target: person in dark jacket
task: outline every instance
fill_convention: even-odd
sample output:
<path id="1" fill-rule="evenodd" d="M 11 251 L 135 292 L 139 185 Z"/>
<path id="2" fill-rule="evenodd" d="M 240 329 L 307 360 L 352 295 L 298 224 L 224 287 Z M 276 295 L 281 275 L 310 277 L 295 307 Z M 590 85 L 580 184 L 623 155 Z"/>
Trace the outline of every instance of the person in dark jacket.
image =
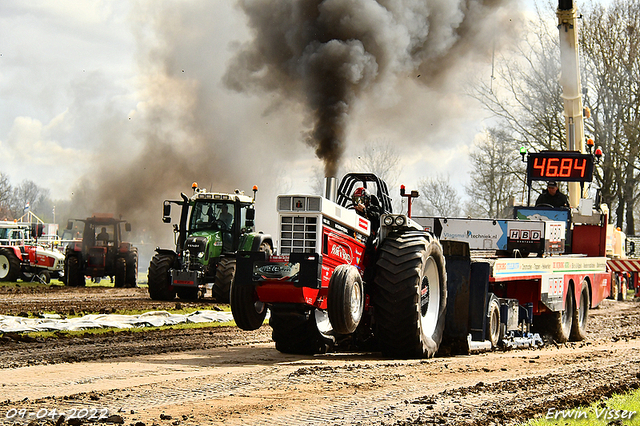
<path id="1" fill-rule="evenodd" d="M 542 192 L 542 193 L 538 198 L 536 202 L 536 206 L 549 205 L 555 208 L 564 207 L 569 207 L 568 197 L 558 189 L 557 181 L 547 181 L 547 190 Z"/>

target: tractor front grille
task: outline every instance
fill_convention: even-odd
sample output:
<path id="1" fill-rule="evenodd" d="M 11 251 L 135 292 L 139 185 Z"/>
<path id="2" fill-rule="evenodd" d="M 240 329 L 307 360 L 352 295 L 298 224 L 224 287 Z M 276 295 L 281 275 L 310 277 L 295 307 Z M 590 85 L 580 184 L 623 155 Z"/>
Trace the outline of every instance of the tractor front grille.
<path id="1" fill-rule="evenodd" d="M 318 216 L 281 216 L 280 237 L 280 248 L 281 254 L 302 253 L 313 253 L 317 252 Z"/>

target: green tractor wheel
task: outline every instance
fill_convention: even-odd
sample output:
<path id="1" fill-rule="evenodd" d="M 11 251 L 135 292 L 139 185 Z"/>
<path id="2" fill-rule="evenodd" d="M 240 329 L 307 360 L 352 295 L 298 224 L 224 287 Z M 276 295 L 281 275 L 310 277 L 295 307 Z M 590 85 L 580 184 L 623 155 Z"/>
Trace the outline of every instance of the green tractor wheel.
<path id="1" fill-rule="evenodd" d="M 173 300 L 176 295 L 176 290 L 171 283 L 171 276 L 169 271 L 174 261 L 174 255 L 157 253 L 152 259 L 149 267 L 148 276 L 148 290 L 151 298 L 155 300 Z"/>
<path id="2" fill-rule="evenodd" d="M 212 291 L 217 301 L 223 303 L 228 303 L 230 299 L 231 284 L 232 284 L 235 274 L 236 268 L 236 262 L 234 258 L 221 258 L 216 269 L 216 276 Z"/>

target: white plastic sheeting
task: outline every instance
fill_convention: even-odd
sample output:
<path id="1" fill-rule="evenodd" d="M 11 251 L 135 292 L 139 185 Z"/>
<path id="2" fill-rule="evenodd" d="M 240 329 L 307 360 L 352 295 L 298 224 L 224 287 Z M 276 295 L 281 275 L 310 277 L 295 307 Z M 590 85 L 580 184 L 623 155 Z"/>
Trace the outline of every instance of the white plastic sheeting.
<path id="1" fill-rule="evenodd" d="M 172 314 L 166 311 L 154 311 L 138 315 L 92 314 L 81 317 L 65 319 L 55 314 L 46 314 L 41 318 L 30 318 L 0 315 L 0 332 L 9 332 L 20 333 L 37 331 L 74 330 L 81 330 L 95 328 L 118 328 L 123 329 L 137 327 L 154 327 L 166 325 L 173 325 L 183 323 L 226 322 L 233 320 L 231 312 L 209 311 L 197 311 L 190 314 Z"/>

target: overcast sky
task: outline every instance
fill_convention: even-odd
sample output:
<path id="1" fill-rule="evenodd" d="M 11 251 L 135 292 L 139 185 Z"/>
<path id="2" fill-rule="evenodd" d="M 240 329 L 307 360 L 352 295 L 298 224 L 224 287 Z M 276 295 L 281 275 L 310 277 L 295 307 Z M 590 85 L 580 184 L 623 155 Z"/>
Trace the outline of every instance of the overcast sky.
<path id="1" fill-rule="evenodd" d="M 312 168 L 323 167 L 301 135 L 310 125 L 298 105 L 275 93 L 235 92 L 221 81 L 240 44 L 250 39 L 246 15 L 229 0 L 189 1 L 70 0 L 44 1 L 1 0 L 0 5 L 0 169 L 14 185 L 27 178 L 50 190 L 53 199 L 68 199 L 82 182 L 108 180 L 120 189 L 135 179 L 145 181 L 135 190 L 141 192 L 152 186 L 173 186 L 149 201 L 159 207 L 162 197 L 176 195 L 175 188 L 189 188 L 192 180 L 204 180 L 203 186 L 223 191 L 260 185 L 269 198 L 281 190 L 308 191 L 313 182 Z M 419 178 L 447 172 L 459 187 L 469 179 L 466 155 L 488 115 L 464 95 L 463 83 L 474 72 L 489 77 L 491 64 L 486 56 L 477 58 L 472 69 L 466 61 L 450 70 L 456 76 L 436 88 L 398 78 L 390 85 L 362 93 L 352 107 L 346 135 L 346 157 L 355 155 L 366 141 L 387 141 L 397 144 L 403 157 L 402 181 L 412 187 Z M 500 19 L 511 18 L 517 7 L 526 11 L 531 2 L 527 0 L 499 9 Z M 175 162 L 176 173 L 166 174 Z"/>

